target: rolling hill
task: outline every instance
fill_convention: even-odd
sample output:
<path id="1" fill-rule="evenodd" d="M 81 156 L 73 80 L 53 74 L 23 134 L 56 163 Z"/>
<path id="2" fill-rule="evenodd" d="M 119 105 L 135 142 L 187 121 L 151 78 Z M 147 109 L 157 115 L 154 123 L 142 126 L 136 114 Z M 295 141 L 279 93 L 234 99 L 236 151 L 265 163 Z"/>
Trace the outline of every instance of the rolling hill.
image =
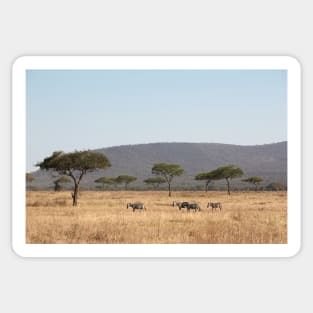
<path id="1" fill-rule="evenodd" d="M 95 189 L 96 187 L 94 180 L 101 176 L 114 177 L 124 174 L 135 176 L 139 179 L 133 183 L 129 187 L 144 188 L 143 180 L 152 176 L 151 169 L 154 163 L 175 163 L 180 164 L 185 171 L 185 175 L 174 179 L 173 187 L 186 188 L 201 188 L 204 183 L 194 180 L 194 176 L 200 172 L 206 172 L 225 165 L 232 164 L 241 167 L 245 173 L 244 177 L 253 176 L 259 176 L 263 178 L 263 185 L 273 182 L 278 182 L 287 185 L 287 142 L 283 142 L 261 145 L 247 146 L 212 143 L 175 143 L 157 143 L 117 146 L 94 150 L 92 151 L 103 153 L 108 157 L 112 164 L 111 168 L 90 173 L 85 176 L 82 182 L 82 189 Z M 32 173 L 35 179 L 31 184 L 34 189 L 44 189 L 51 188 L 55 179 L 55 173 L 38 170 Z M 232 184 L 238 187 L 246 185 L 239 179 L 235 179 Z M 226 184 L 222 181 L 212 183 L 217 188 Z"/>

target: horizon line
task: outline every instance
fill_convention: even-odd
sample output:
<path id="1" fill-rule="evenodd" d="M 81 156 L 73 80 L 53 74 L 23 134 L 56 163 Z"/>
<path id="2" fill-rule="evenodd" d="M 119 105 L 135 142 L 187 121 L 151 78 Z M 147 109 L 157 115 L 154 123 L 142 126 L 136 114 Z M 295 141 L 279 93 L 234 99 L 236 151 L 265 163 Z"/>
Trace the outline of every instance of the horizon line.
<path id="1" fill-rule="evenodd" d="M 229 145 L 245 147 L 260 146 L 276 144 L 282 143 L 286 143 L 289 141 L 287 140 L 282 140 L 280 141 L 267 143 L 257 144 L 234 144 L 230 143 L 212 142 L 198 142 L 178 141 L 168 141 L 152 142 L 142 143 L 128 144 L 124 144 L 109 146 L 107 146 L 99 148 L 87 149 L 88 150 L 98 150 L 110 148 L 128 146 L 148 145 L 151 144 L 176 144 L 208 144 L 225 145 Z"/>

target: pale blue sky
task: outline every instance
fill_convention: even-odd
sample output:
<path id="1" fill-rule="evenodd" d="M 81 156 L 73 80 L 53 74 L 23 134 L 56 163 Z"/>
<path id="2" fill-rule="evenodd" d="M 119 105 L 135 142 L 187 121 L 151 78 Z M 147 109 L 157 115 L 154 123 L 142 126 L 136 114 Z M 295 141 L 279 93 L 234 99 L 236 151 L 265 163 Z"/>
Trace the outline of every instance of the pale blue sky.
<path id="1" fill-rule="evenodd" d="M 37 170 L 33 165 L 56 150 L 69 151 L 100 148 L 118 145 L 159 142 L 209 142 L 248 145 L 271 143 L 287 140 L 287 72 L 283 70 L 27 70 L 26 111 L 27 171 Z"/>

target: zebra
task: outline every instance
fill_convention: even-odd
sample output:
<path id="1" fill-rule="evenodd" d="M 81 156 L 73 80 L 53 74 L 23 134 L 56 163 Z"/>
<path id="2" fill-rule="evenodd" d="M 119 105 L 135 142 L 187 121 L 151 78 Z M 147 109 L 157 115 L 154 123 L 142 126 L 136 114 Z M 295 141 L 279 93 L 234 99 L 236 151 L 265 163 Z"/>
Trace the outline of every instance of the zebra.
<path id="1" fill-rule="evenodd" d="M 217 210 L 215 209 L 220 208 L 220 212 L 222 210 L 222 206 L 220 202 L 209 202 L 207 206 L 208 209 L 211 205 L 212 210 L 213 212 L 213 209 Z"/>
<path id="2" fill-rule="evenodd" d="M 181 208 L 186 208 L 189 212 L 192 208 L 192 210 L 199 211 L 201 210 L 200 206 L 196 203 L 182 202 L 179 208 L 181 211 Z"/>
<path id="3" fill-rule="evenodd" d="M 184 208 L 188 209 L 189 207 L 189 203 L 185 201 L 186 202 L 181 202 L 180 206 L 179 207 L 180 211 L 183 207 Z"/>
<path id="4" fill-rule="evenodd" d="M 137 202 L 133 203 L 127 203 L 127 210 L 130 206 L 133 210 L 133 213 L 136 209 L 139 210 L 146 210 L 146 208 L 143 203 Z"/>
<path id="5" fill-rule="evenodd" d="M 180 210 L 181 208 L 181 206 L 182 202 L 173 201 L 172 206 L 174 207 L 175 206 L 179 207 Z"/>
<path id="6" fill-rule="evenodd" d="M 196 211 L 201 211 L 201 209 L 199 205 L 200 204 L 194 203 L 189 203 L 189 205 L 187 209 L 189 212 L 191 208 L 192 209 Z"/>

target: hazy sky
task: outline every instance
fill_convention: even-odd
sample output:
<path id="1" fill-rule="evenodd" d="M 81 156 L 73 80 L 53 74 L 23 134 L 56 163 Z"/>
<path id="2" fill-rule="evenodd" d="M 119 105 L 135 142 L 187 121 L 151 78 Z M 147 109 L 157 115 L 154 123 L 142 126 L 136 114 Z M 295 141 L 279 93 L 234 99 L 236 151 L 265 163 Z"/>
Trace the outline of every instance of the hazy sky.
<path id="1" fill-rule="evenodd" d="M 34 164 L 57 150 L 69 151 L 100 148 L 117 145 L 160 142 L 210 142 L 249 145 L 287 141 L 287 72 L 283 70 L 27 70 L 26 130 L 27 158 L 27 171 L 35 170 Z"/>

